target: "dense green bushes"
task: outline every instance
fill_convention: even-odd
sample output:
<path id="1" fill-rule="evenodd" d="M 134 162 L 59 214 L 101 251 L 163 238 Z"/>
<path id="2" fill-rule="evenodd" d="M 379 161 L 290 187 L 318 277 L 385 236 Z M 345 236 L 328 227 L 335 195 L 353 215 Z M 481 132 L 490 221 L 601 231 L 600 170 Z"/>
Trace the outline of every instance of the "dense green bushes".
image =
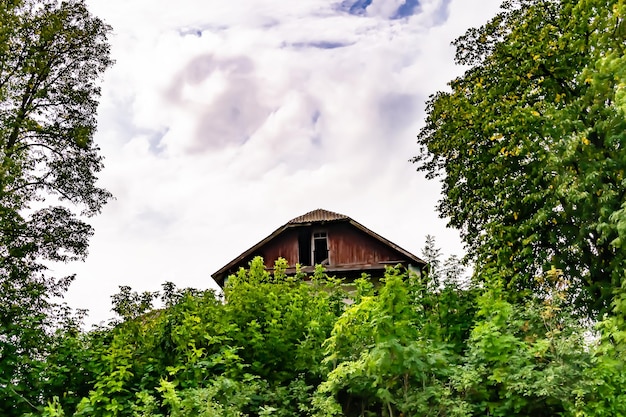
<path id="1" fill-rule="evenodd" d="M 539 279 L 551 290 L 542 297 L 528 296 L 523 303 L 511 303 L 496 272 L 482 279 L 482 285 L 461 287 L 450 277 L 436 286 L 432 277 L 410 274 L 400 268 L 390 268 L 378 289 L 365 278 L 357 280 L 348 294 L 340 280 L 327 277 L 320 268 L 312 277 L 285 277 L 282 259 L 271 276 L 258 258 L 228 281 L 223 300 L 210 291 L 176 290 L 171 284 L 165 285 L 165 308 L 151 309 L 148 294 L 138 295 L 127 289 L 115 298 L 117 309 L 134 312 L 110 328 L 100 328 L 86 334 L 68 329 L 56 334 L 57 353 L 48 357 L 42 383 L 50 388 L 42 391 L 48 406 L 32 413 L 37 416 L 316 416 L 612 416 L 626 414 L 623 397 L 626 380 L 622 373 L 624 347 L 623 302 L 618 296 L 614 313 L 595 329 L 577 319 L 566 302 L 567 282 L 561 271 L 554 269 Z"/>

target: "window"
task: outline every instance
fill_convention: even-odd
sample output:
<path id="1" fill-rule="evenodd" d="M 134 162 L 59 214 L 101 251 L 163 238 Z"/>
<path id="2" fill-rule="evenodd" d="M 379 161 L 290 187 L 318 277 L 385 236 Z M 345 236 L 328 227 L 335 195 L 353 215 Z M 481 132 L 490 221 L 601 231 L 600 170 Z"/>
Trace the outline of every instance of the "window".
<path id="1" fill-rule="evenodd" d="M 299 263 L 303 266 L 311 266 L 317 264 L 329 264 L 329 253 L 328 240 L 326 231 L 316 231 L 312 233 L 310 228 L 303 230 L 298 234 L 298 243 Z"/>
<path id="2" fill-rule="evenodd" d="M 312 244 L 313 242 L 313 256 L 314 264 L 329 264 L 329 253 L 328 246 L 327 233 L 322 231 L 313 233 Z"/>

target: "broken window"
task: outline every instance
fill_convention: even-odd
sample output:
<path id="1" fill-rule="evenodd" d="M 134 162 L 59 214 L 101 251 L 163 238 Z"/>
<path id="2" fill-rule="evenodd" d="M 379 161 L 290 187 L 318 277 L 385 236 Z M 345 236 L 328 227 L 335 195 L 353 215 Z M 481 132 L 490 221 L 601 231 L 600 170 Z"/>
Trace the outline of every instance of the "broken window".
<path id="1" fill-rule="evenodd" d="M 329 264 L 329 256 L 327 234 L 326 232 L 314 232 L 313 235 L 313 254 L 314 264 Z"/>

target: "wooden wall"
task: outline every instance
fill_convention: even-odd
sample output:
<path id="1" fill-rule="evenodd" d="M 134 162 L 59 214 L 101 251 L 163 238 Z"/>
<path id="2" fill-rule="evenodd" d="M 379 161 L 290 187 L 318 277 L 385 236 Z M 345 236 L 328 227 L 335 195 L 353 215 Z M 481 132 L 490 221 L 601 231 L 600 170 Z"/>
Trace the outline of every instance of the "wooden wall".
<path id="1" fill-rule="evenodd" d="M 328 237 L 329 241 L 331 265 L 372 264 L 387 261 L 396 261 L 401 259 L 400 254 L 364 232 L 347 223 L 332 224 L 333 227 L 328 229 Z"/>
<path id="2" fill-rule="evenodd" d="M 260 249 L 259 255 L 263 256 L 267 268 L 273 268 L 275 260 L 281 257 L 286 259 L 290 266 L 294 266 L 298 261 L 298 229 L 287 229 L 286 231 L 268 243 Z"/>
<path id="3" fill-rule="evenodd" d="M 236 265 L 230 272 L 234 272 L 241 266 L 247 268 L 249 262 L 255 256 L 263 256 L 267 268 L 273 268 L 275 260 L 283 256 L 288 262 L 289 266 L 294 267 L 296 263 L 300 262 L 299 257 L 298 237 L 304 228 L 310 235 L 315 232 L 322 231 L 327 232 L 330 262 L 327 266 L 373 265 L 388 261 L 398 261 L 407 260 L 405 256 L 366 233 L 346 222 L 332 222 L 322 225 L 305 226 L 289 228 L 261 247 L 251 256 Z"/>
<path id="4" fill-rule="evenodd" d="M 383 243 L 348 223 L 343 222 L 339 223 L 331 223 L 321 226 L 307 226 L 307 232 L 326 231 L 327 235 L 330 254 L 330 266 L 339 265 L 364 264 L 372 264 L 387 261 L 395 261 L 402 260 L 403 256 Z M 299 261 L 298 240 L 298 234 L 301 228 L 293 228 L 287 230 L 261 248 L 258 254 L 264 257 L 267 267 L 273 267 L 274 261 L 280 257 L 286 258 L 290 266 L 294 266 Z"/>

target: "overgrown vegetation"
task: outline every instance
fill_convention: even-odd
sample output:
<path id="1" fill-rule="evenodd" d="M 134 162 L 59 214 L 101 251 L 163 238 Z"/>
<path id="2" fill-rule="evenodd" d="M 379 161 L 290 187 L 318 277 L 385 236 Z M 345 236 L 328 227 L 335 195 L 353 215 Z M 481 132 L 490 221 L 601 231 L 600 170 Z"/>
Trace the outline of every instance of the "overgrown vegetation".
<path id="1" fill-rule="evenodd" d="M 109 327 L 88 332 L 64 331 L 57 333 L 55 353 L 47 357 L 40 398 L 33 398 L 32 416 L 317 416 L 558 416 L 617 416 L 624 410 L 623 323 L 614 315 L 604 320 L 596 330 L 577 321 L 566 298 L 568 284 L 561 270 L 553 269 L 537 279 L 552 290 L 541 296 L 527 297 L 525 303 L 510 303 L 499 275 L 485 276 L 481 286 L 462 287 L 453 278 L 437 284 L 432 276 L 409 273 L 401 267 L 389 268 L 379 288 L 375 289 L 366 275 L 349 286 L 355 289 L 348 293 L 340 280 L 327 276 L 320 267 L 311 278 L 301 274 L 291 277 L 284 275 L 285 260 L 278 260 L 274 274 L 267 273 L 261 258 L 256 258 L 248 268 L 229 278 L 223 299 L 211 291 L 180 290 L 167 283 L 161 293 L 165 307 L 153 310 L 145 300 L 158 294 L 138 294 L 125 288 L 115 299 L 115 307 L 134 312 Z"/>
<path id="2" fill-rule="evenodd" d="M 497 269 L 513 294 L 542 291 L 535 278 L 554 266 L 562 270 L 571 282 L 569 296 L 583 314 L 597 318 L 610 311 L 614 288 L 619 288 L 624 278 L 625 252 L 622 247 L 626 225 L 624 218 L 626 154 L 624 148 L 626 125 L 626 44 L 625 3 L 617 0 L 506 0 L 501 13 L 481 28 L 472 29 L 454 42 L 457 62 L 471 67 L 467 72 L 450 83 L 451 91 L 437 93 L 428 101 L 426 124 L 417 138 L 422 152 L 414 160 L 430 178 L 441 177 L 445 189 L 438 210 L 461 232 L 470 256 L 477 264 L 477 270 Z"/>
<path id="3" fill-rule="evenodd" d="M 93 138 L 96 127 L 96 110 L 100 91 L 96 81 L 111 63 L 107 38 L 110 27 L 89 13 L 83 0 L 1 0 L 0 5 L 0 415 L 11 416 L 31 411 L 43 401 L 44 393 L 55 391 L 62 395 L 65 377 L 82 378 L 81 374 L 74 374 L 73 355 L 81 355 L 79 340 L 54 336 L 55 328 L 66 334 L 78 334 L 78 325 L 67 309 L 52 301 L 65 293 L 74 276 L 54 276 L 47 268 L 51 263 L 85 259 L 93 229 L 83 218 L 98 213 L 111 194 L 96 185 L 97 175 L 102 167 L 102 159 Z M 57 370 L 49 360 L 63 358 Z"/>

